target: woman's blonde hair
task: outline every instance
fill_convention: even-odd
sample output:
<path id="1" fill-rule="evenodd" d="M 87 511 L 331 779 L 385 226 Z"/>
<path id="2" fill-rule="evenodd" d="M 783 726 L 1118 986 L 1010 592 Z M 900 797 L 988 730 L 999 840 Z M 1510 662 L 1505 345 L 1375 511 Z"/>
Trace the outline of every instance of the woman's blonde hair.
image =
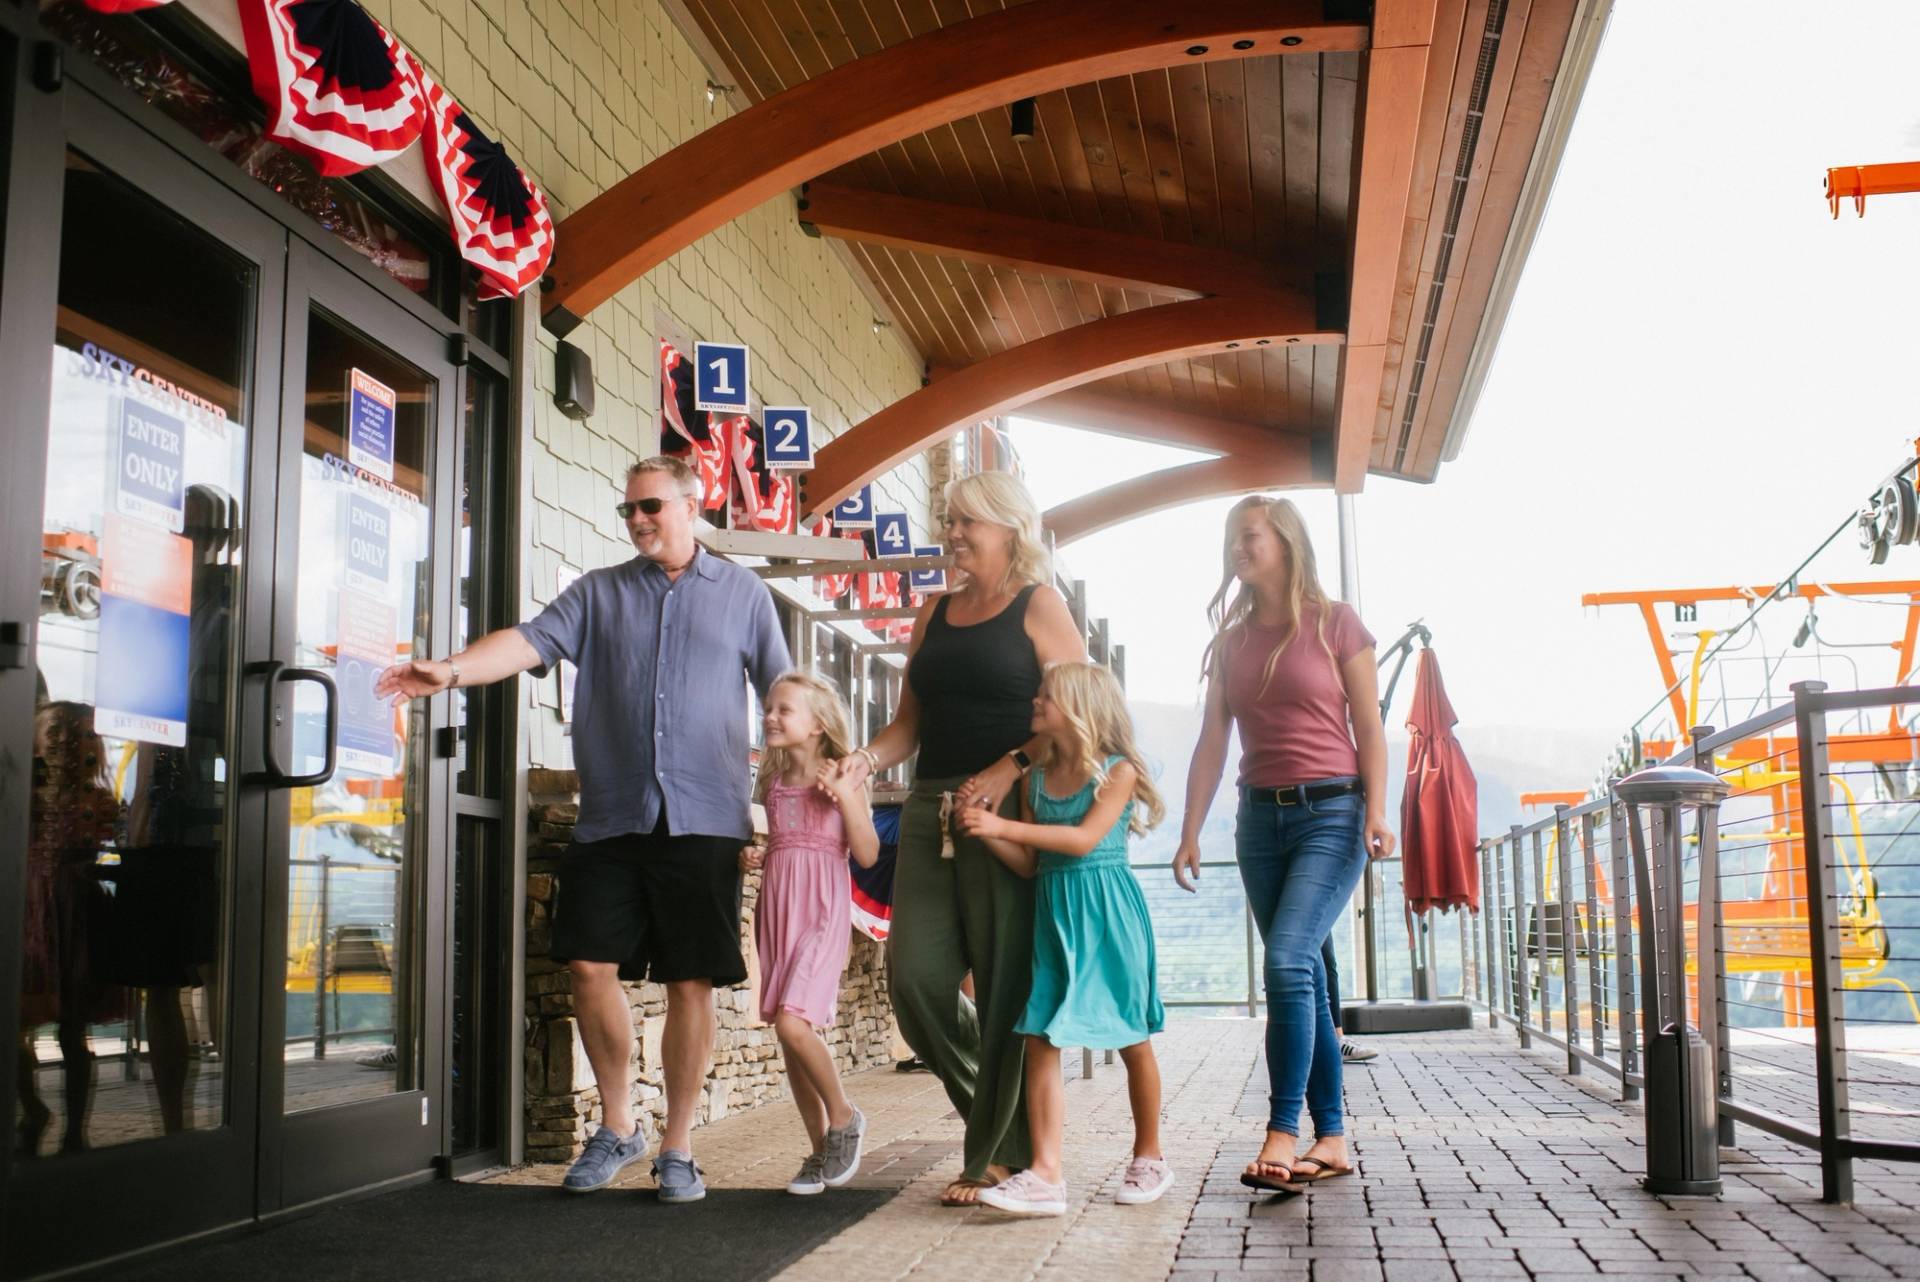
<path id="1" fill-rule="evenodd" d="M 784 685 L 791 685 L 805 692 L 805 702 L 822 731 L 822 756 L 828 760 L 837 760 L 847 757 L 852 751 L 851 723 L 844 698 L 834 683 L 815 674 L 791 670 L 777 678 L 769 689 L 769 702 L 774 691 Z M 772 781 L 782 776 L 791 764 L 792 754 L 785 749 L 768 746 L 763 749 L 756 781 L 755 800 L 764 800 Z"/>
<path id="2" fill-rule="evenodd" d="M 1134 729 L 1121 685 L 1107 668 L 1087 662 L 1057 662 L 1046 668 L 1039 690 L 1057 706 L 1071 733 L 1065 748 L 1051 742 L 1042 752 L 1038 765 L 1059 765 L 1075 773 L 1083 771 L 1096 781 L 1096 788 L 1105 786 L 1108 776 L 1107 758 L 1117 756 L 1133 767 L 1136 775 L 1130 830 L 1140 834 L 1159 824 L 1165 816 L 1165 805 L 1153 783 L 1150 771 L 1135 741 Z"/>
<path id="3" fill-rule="evenodd" d="M 1013 534 L 1008 573 L 1001 586 L 1005 590 L 1015 590 L 1027 584 L 1045 585 L 1051 581 L 1051 559 L 1043 540 L 1040 510 L 1024 483 L 1008 471 L 991 470 L 973 473 L 950 483 L 944 492 L 947 509 L 973 519 L 1008 528 Z"/>
<path id="4" fill-rule="evenodd" d="M 1237 524 L 1242 513 L 1260 509 L 1286 551 L 1289 565 L 1287 623 L 1265 662 L 1259 693 L 1264 696 L 1280 655 L 1296 636 L 1307 606 L 1316 609 L 1316 636 L 1338 678 L 1339 664 L 1325 635 L 1330 603 L 1319 579 L 1312 543 L 1298 507 L 1289 499 L 1252 495 L 1237 502 L 1228 514 L 1222 552 L 1223 574 L 1219 587 L 1208 605 L 1208 619 L 1214 633 L 1203 655 L 1202 679 L 1217 679 L 1223 676 L 1227 644 L 1244 644 L 1248 637 L 1242 626 L 1251 620 L 1255 605 L 1254 589 L 1244 583 L 1228 602 L 1234 580 L 1233 549 Z"/>
<path id="5" fill-rule="evenodd" d="M 84 703 L 63 700 L 44 703 L 36 712 L 37 729 L 45 747 L 43 758 L 45 766 L 44 786 L 56 795 L 72 796 L 91 788 L 108 786 L 109 778 L 104 742 L 93 726 L 93 709 Z"/>

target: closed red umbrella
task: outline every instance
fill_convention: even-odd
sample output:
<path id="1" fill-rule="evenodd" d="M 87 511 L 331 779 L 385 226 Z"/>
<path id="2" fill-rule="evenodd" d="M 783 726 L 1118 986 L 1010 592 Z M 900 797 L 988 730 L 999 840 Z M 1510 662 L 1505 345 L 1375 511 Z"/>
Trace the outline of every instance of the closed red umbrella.
<path id="1" fill-rule="evenodd" d="M 1463 906 L 1475 912 L 1479 909 L 1477 782 L 1453 731 L 1458 719 L 1445 693 L 1435 653 L 1428 647 L 1421 652 L 1412 710 L 1407 721 L 1410 739 L 1401 820 L 1404 891 L 1408 910 L 1415 915 L 1432 908 L 1447 909 Z"/>

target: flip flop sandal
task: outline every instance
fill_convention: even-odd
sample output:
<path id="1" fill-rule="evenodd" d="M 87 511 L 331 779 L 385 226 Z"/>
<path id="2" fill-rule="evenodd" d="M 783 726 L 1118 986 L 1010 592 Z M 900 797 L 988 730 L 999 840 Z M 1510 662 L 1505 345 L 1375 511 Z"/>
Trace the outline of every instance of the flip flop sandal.
<path id="1" fill-rule="evenodd" d="M 1353 1175 L 1356 1169 L 1350 1165 L 1334 1165 L 1312 1157 L 1296 1158 L 1292 1166 L 1292 1170 L 1298 1182 L 1309 1183 L 1340 1177 Z M 1305 1172 L 1300 1171 L 1302 1165 L 1310 1165 L 1315 1169 Z"/>
<path id="2" fill-rule="evenodd" d="M 1244 1186 L 1264 1192 L 1286 1195 L 1297 1195 L 1303 1191 L 1299 1184 L 1290 1180 L 1284 1180 L 1250 1172 L 1243 1172 L 1240 1177 L 1240 1181 Z M 1256 1161 L 1256 1166 L 1281 1169 L 1291 1175 L 1291 1164 L 1282 1162 Z"/>
<path id="3" fill-rule="evenodd" d="M 956 1179 L 949 1184 L 940 1197 L 940 1205 L 944 1207 L 959 1208 L 968 1208 L 980 1205 L 977 1198 L 965 1201 L 953 1199 L 949 1194 L 952 1189 L 962 1186 L 979 1191 L 994 1187 L 996 1182 L 982 1179 L 978 1180 Z"/>

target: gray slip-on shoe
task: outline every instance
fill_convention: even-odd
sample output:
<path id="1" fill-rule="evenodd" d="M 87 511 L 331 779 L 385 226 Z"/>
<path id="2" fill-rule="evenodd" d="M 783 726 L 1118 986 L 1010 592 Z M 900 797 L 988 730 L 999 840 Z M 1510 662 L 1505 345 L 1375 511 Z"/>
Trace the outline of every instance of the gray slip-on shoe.
<path id="1" fill-rule="evenodd" d="M 849 1182 L 858 1172 L 862 1156 L 867 1120 L 857 1107 L 853 1107 L 850 1119 L 843 1127 L 829 1128 L 824 1138 L 822 1180 L 827 1187 L 838 1188 Z"/>
<path id="2" fill-rule="evenodd" d="M 664 1203 L 685 1203 L 704 1199 L 707 1191 L 699 1168 L 690 1153 L 679 1150 L 663 1150 L 653 1164 L 653 1170 L 658 1182 L 658 1199 Z"/>
<path id="3" fill-rule="evenodd" d="M 827 1186 L 821 1177 L 823 1161 L 821 1154 L 813 1153 L 805 1158 L 798 1172 L 788 1184 L 786 1191 L 791 1194 L 804 1196 L 822 1193 Z"/>
<path id="4" fill-rule="evenodd" d="M 563 1181 L 562 1188 L 569 1192 L 582 1193 L 594 1191 L 608 1186 L 625 1166 L 646 1156 L 647 1146 L 643 1128 L 637 1125 L 633 1134 L 623 1139 L 603 1124 L 588 1142 L 583 1153 L 572 1165 Z"/>

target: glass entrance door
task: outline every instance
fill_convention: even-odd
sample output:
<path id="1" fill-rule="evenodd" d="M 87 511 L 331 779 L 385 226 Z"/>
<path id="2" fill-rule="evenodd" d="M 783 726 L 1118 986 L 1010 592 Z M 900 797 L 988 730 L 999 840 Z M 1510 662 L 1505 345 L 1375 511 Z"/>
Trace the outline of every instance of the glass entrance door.
<path id="1" fill-rule="evenodd" d="M 255 1208 L 260 964 L 257 932 L 269 792 L 259 778 L 266 689 L 253 674 L 266 656 L 278 394 L 286 232 L 190 170 L 157 161 L 126 122 L 79 96 L 71 102 L 43 237 L 58 266 L 43 293 L 10 292 L 7 306 L 33 307 L 47 321 L 38 380 L 15 385 L 23 399 L 45 388 L 44 413 L 16 417 L 10 467 L 31 469 L 40 501 L 4 512 L 7 557 L 33 558 L 39 583 L 32 670 L 33 710 L 0 726 L 4 767 L 31 758 L 22 880 L 18 915 L 0 934 L 20 947 L 16 1005 L 8 1216 L 0 1273 L 34 1273 L 71 1259 L 82 1242 L 97 1255 L 246 1218 Z M 72 1214 L 80 1207 L 115 1208 L 95 1218 Z"/>
<path id="2" fill-rule="evenodd" d="M 276 653 L 296 669 L 330 677 L 293 686 L 290 772 L 313 780 L 286 792 L 284 877 L 275 880 L 283 970 L 277 1101 L 284 1119 L 279 1198 L 284 1205 L 427 1167 L 441 1148 L 445 943 L 445 819 L 452 761 L 431 752 L 447 716 L 444 699 L 394 707 L 372 694 L 376 674 L 395 660 L 447 650 L 452 623 L 434 603 L 449 600 L 453 571 L 451 506 L 438 498 L 453 479 L 457 390 L 444 338 L 339 266 L 296 243 L 289 264 L 281 513 L 283 591 L 276 612 Z"/>

